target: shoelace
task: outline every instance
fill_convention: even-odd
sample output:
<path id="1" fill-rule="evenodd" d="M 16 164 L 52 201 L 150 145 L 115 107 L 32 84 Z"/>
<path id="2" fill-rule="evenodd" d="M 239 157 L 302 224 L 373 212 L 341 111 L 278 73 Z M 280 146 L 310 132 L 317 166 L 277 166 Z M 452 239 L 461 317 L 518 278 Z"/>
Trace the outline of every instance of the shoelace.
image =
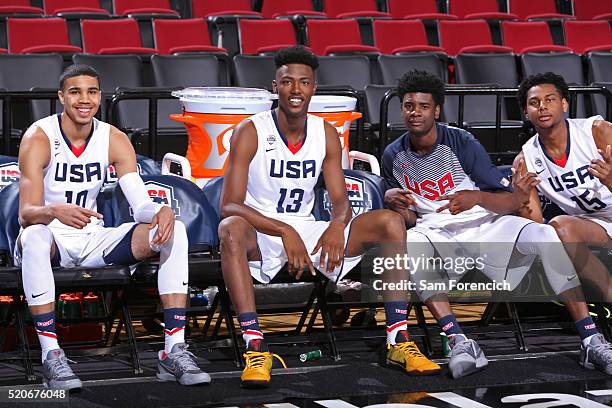
<path id="1" fill-rule="evenodd" d="M 247 367 L 260 368 L 264 363 L 267 355 L 269 355 L 276 359 L 280 361 L 284 368 L 286 369 L 287 367 L 283 359 L 279 355 L 266 352 L 246 351 L 244 355 L 246 361 Z"/>
<path id="2" fill-rule="evenodd" d="M 422 354 L 414 342 L 404 342 L 402 343 L 396 343 L 395 347 L 399 349 L 399 350 L 403 352 L 407 352 L 409 354 L 414 357 L 420 357 L 424 356 Z"/>
<path id="3" fill-rule="evenodd" d="M 460 342 L 457 344 L 452 348 L 452 354 L 466 352 L 471 354 L 474 355 L 476 354 L 476 350 L 472 350 L 472 342 L 471 342 L 467 340 Z M 469 352 L 472 351 L 471 353 Z"/>
<path id="4" fill-rule="evenodd" d="M 175 359 L 175 364 L 180 367 L 185 371 L 196 370 L 201 370 L 197 364 L 197 357 L 192 353 L 185 350 L 180 352 L 174 353 Z"/>
<path id="5" fill-rule="evenodd" d="M 605 351 L 612 351 L 612 344 L 611 344 L 607 342 L 593 346 L 593 350 L 597 353 L 596 355 L 602 356 L 605 363 L 607 363 L 612 362 L 612 353 L 605 353 Z"/>
<path id="6" fill-rule="evenodd" d="M 65 357 L 60 357 L 56 359 L 47 360 L 49 365 L 49 370 L 52 374 L 54 378 L 59 378 L 73 376 L 74 373 L 68 364 L 68 362 L 76 363 L 74 361 L 70 360 Z"/>

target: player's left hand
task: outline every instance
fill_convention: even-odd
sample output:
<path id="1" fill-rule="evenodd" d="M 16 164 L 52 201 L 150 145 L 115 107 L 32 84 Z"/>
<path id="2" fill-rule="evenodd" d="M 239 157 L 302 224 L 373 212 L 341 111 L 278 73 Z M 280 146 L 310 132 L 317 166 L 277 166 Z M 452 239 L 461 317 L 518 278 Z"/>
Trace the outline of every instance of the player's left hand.
<path id="1" fill-rule="evenodd" d="M 472 208 L 480 202 L 480 191 L 476 190 L 462 190 L 455 193 L 441 196 L 434 201 L 443 201 L 448 200 L 448 203 L 438 208 L 435 212 L 439 213 L 447 209 L 448 209 L 452 215 L 455 215 Z"/>
<path id="2" fill-rule="evenodd" d="M 608 188 L 612 188 L 612 146 L 607 145 L 605 151 L 598 149 L 599 154 L 602 156 L 603 160 L 597 159 L 592 160 L 588 170 L 592 175 L 596 177 Z"/>
<path id="3" fill-rule="evenodd" d="M 344 252 L 344 229 L 345 225 L 343 223 L 332 221 L 319 239 L 312 252 L 311 255 L 315 255 L 320 249 L 321 251 L 319 265 L 319 270 L 322 270 L 325 265 L 325 261 L 327 258 L 327 264 L 326 273 L 331 273 L 334 269 L 342 264 Z"/>
<path id="4" fill-rule="evenodd" d="M 175 217 L 173 212 L 170 207 L 164 206 L 153 217 L 150 224 L 149 229 L 151 230 L 157 226 L 158 228 L 156 234 L 150 244 L 157 245 L 162 245 L 168 241 L 172 236 L 174 227 Z"/>

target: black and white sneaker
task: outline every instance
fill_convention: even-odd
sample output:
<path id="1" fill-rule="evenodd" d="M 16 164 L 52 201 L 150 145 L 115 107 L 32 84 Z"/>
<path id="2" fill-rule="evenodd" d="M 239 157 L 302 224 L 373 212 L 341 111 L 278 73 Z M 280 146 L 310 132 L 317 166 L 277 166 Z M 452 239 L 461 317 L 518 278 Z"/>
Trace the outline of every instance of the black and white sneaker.
<path id="1" fill-rule="evenodd" d="M 43 363 L 43 386 L 50 389 L 73 390 L 82 388 L 82 383 L 69 366 L 68 361 L 63 350 L 61 349 L 55 349 L 49 351 Z"/>
<path id="2" fill-rule="evenodd" d="M 596 334 L 591 338 L 590 342 L 587 346 L 581 345 L 581 351 L 579 364 L 588 369 L 596 369 L 612 376 L 612 344 L 606 341 L 602 334 Z"/>
<path id="3" fill-rule="evenodd" d="M 449 369 L 453 378 L 456 379 L 460 378 L 481 370 L 488 365 L 488 361 L 481 349 L 475 341 L 461 334 L 458 334 L 449 339 L 449 343 L 451 347 L 451 351 L 449 365 Z"/>

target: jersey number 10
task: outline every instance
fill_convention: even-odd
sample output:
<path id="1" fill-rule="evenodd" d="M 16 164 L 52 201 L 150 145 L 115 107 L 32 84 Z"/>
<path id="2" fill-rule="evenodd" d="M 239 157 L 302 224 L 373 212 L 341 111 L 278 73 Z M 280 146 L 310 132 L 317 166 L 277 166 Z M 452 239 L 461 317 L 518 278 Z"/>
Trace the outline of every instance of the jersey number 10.
<path id="1" fill-rule="evenodd" d="M 84 189 L 84 191 L 77 192 L 75 195 L 73 191 L 66 191 L 65 195 L 66 197 L 66 202 L 70 204 L 75 204 L 84 208 L 86 207 L 86 200 L 88 191 Z"/>

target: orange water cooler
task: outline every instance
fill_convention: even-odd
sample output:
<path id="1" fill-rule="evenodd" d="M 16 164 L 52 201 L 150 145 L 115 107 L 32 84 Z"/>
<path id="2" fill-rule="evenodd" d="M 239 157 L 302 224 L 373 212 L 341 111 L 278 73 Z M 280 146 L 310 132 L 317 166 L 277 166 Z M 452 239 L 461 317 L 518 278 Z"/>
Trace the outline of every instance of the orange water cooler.
<path id="1" fill-rule="evenodd" d="M 183 113 L 170 115 L 170 119 L 183 123 L 186 128 L 188 136 L 188 146 L 186 157 L 190 165 L 192 180 L 201 187 L 213 178 L 224 174 L 228 159 L 230 138 L 236 125 L 249 116 L 270 109 L 275 95 L 263 89 L 230 87 L 194 87 L 172 92 L 173 96 L 180 98 L 183 108 Z"/>

